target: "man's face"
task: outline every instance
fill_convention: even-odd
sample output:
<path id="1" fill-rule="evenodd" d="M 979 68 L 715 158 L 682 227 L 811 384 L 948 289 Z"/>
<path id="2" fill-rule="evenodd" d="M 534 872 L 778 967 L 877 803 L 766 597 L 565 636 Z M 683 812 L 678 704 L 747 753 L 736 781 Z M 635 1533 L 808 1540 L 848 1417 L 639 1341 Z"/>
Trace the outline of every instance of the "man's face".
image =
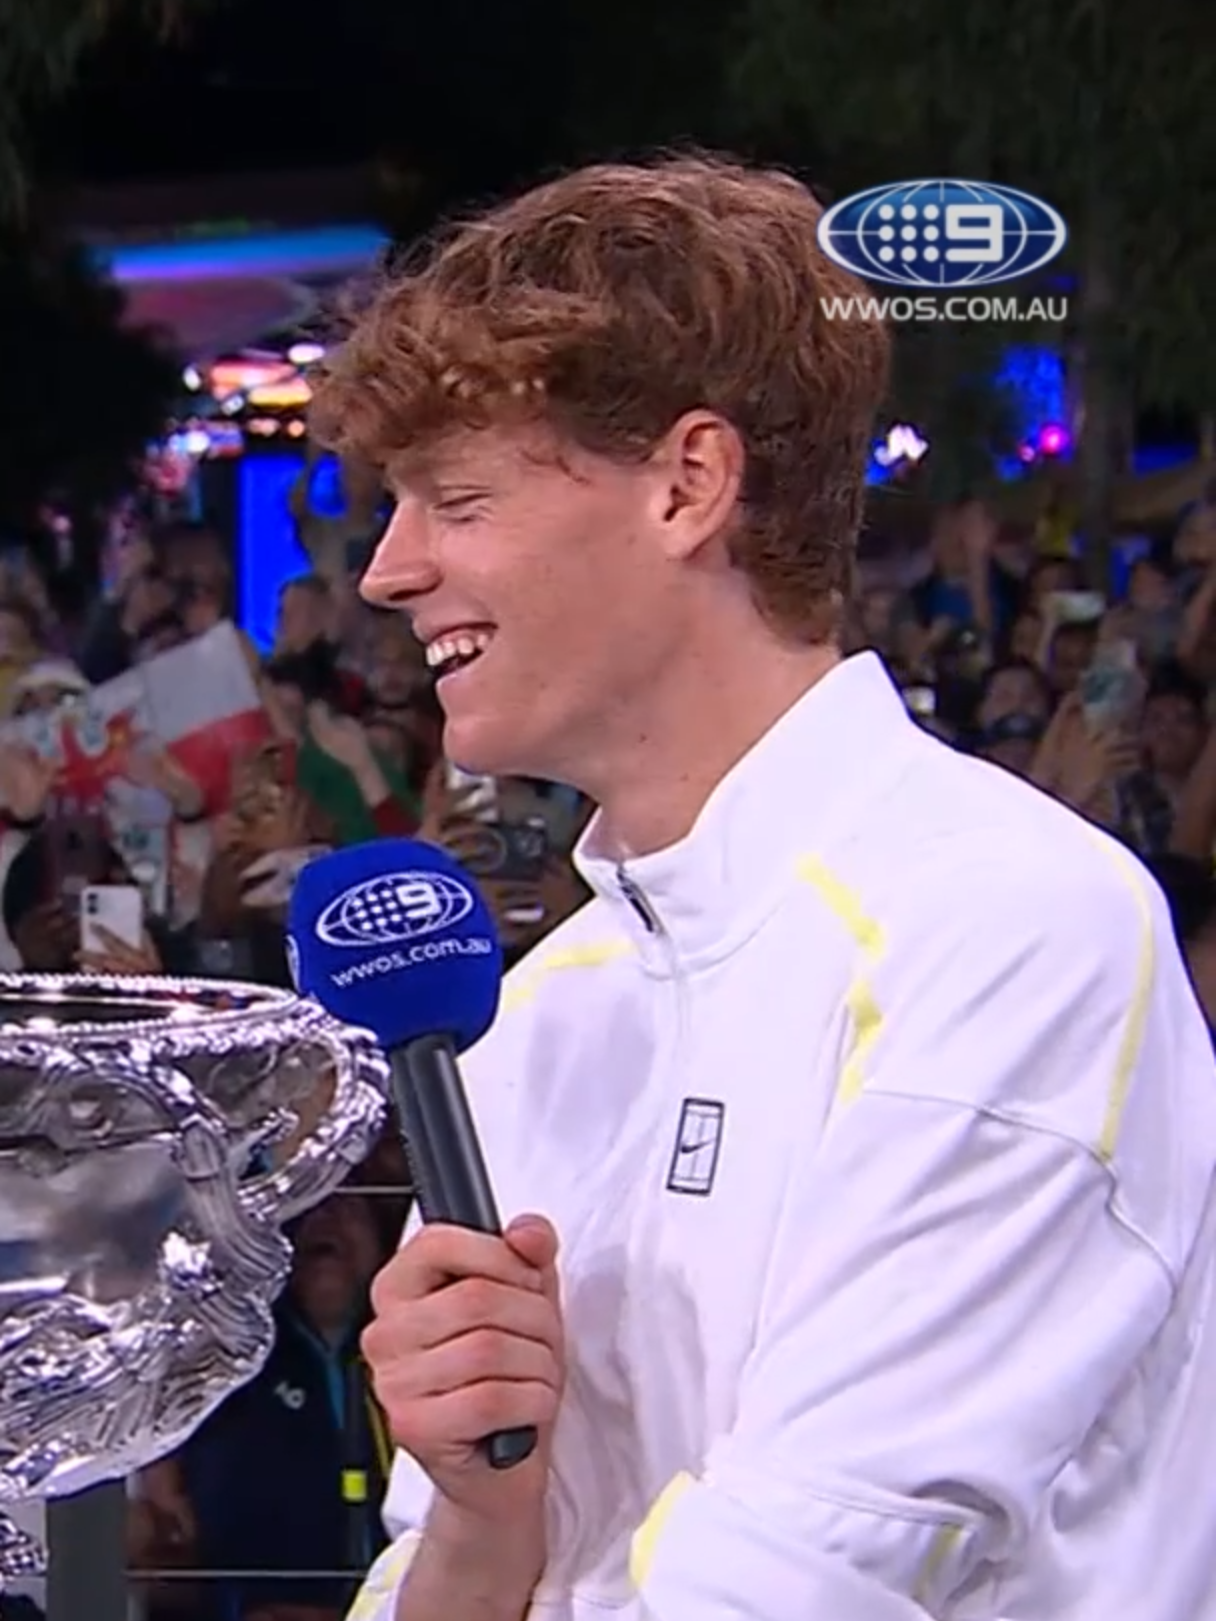
<path id="1" fill-rule="evenodd" d="M 549 438 L 538 431 L 490 430 L 453 436 L 421 471 L 391 472 L 399 504 L 362 584 L 368 600 L 409 608 L 419 638 L 429 645 L 457 632 L 480 632 L 478 657 L 440 678 L 436 692 L 446 715 L 445 753 L 465 769 L 495 775 L 525 775 L 580 783 L 589 745 L 605 754 L 641 741 L 658 679 L 681 642 L 688 612 L 687 568 L 678 567 L 661 544 L 664 478 L 653 462 L 625 467 L 574 449 L 564 449 L 559 459 Z"/>
<path id="2" fill-rule="evenodd" d="M 1131 573 L 1128 589 L 1128 601 L 1132 608 L 1141 612 L 1158 612 L 1169 607 L 1173 600 L 1172 588 L 1166 575 L 1150 561 L 1142 560 L 1136 564 Z"/>
<path id="3" fill-rule="evenodd" d="M 13 708 L 13 717 L 18 718 L 34 714 L 51 714 L 62 704 L 79 696 L 77 689 L 68 689 L 49 683 L 27 689 L 15 702 Z"/>
<path id="4" fill-rule="evenodd" d="M 1164 776 L 1182 778 L 1190 772 L 1202 748 L 1206 730 L 1202 717 L 1193 703 L 1182 694 L 1162 693 L 1146 702 L 1142 722 L 1142 740 L 1150 767 Z"/>
<path id="5" fill-rule="evenodd" d="M 987 727 L 999 720 L 1014 715 L 1024 715 L 1046 720 L 1048 712 L 1048 702 L 1040 682 L 1030 670 L 1013 666 L 998 671 L 992 676 L 979 717 L 982 726 Z"/>
<path id="6" fill-rule="evenodd" d="M 389 709 L 404 707 L 425 682 L 426 672 L 420 649 L 403 624 L 394 627 L 395 634 L 382 629 L 375 642 L 368 675 L 368 686 L 378 706 Z"/>
<path id="7" fill-rule="evenodd" d="M 1035 611 L 1041 611 L 1048 596 L 1069 590 L 1073 580 L 1073 574 L 1069 563 L 1063 560 L 1050 560 L 1040 563 L 1034 570 L 1031 581 L 1031 594 L 1032 606 Z"/>
<path id="8" fill-rule="evenodd" d="M 291 1291 L 302 1313 L 321 1331 L 344 1323 L 352 1316 L 380 1261 L 376 1227 L 366 1198 L 356 1192 L 337 1193 L 305 1215 L 294 1232 Z"/>
<path id="9" fill-rule="evenodd" d="M 1011 634 L 1010 649 L 1012 656 L 1034 662 L 1038 660 L 1043 627 L 1041 618 L 1034 611 L 1020 614 L 1013 626 Z"/>
<path id="10" fill-rule="evenodd" d="M 165 572 L 176 585 L 193 584 L 211 590 L 220 591 L 227 577 L 227 565 L 225 561 L 223 545 L 219 537 L 208 533 L 179 538 L 172 543 L 165 561 Z"/>
<path id="11" fill-rule="evenodd" d="M 1097 642 L 1096 630 L 1080 625 L 1067 625 L 1058 630 L 1053 638 L 1049 660 L 1049 677 L 1054 690 L 1062 696 L 1075 690 L 1090 662 Z"/>

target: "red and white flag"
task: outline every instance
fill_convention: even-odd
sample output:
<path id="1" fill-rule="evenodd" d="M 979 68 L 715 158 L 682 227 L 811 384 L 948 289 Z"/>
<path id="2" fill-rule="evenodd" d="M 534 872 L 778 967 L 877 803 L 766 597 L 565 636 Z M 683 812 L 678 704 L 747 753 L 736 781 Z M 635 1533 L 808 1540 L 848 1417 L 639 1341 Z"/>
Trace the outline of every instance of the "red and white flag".
<path id="1" fill-rule="evenodd" d="M 160 745 L 186 770 L 202 790 L 209 815 L 225 809 L 231 793 L 233 762 L 270 736 L 270 727 L 235 627 L 225 622 L 182 646 L 157 655 L 144 664 L 63 704 L 51 713 L 25 716 L 0 728 L 0 743 L 19 740 L 59 765 L 52 796 L 84 814 L 103 804 L 113 779 L 126 777 L 130 756 L 151 744 Z"/>

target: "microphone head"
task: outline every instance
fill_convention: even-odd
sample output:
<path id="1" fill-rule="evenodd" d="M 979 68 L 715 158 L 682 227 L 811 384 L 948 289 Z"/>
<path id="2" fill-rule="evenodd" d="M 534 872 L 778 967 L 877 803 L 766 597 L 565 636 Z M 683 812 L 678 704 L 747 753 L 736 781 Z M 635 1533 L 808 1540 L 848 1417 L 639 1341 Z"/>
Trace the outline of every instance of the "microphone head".
<path id="1" fill-rule="evenodd" d="M 338 1020 L 370 1030 L 386 1050 L 427 1034 L 449 1035 L 460 1052 L 482 1037 L 497 1013 L 502 974 L 502 952 L 494 922 L 482 895 L 464 869 L 441 848 L 415 840 L 394 839 L 343 848 L 309 863 L 299 874 L 288 911 L 288 957 L 298 991 L 312 996 Z"/>

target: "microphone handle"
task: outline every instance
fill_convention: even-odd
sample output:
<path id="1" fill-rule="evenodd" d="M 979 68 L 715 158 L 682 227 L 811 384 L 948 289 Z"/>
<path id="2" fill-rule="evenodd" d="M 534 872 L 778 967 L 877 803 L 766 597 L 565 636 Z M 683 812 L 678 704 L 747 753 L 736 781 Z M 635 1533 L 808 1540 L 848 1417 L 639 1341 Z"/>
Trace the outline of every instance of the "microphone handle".
<path id="1" fill-rule="evenodd" d="M 393 1094 L 423 1222 L 442 1222 L 493 1235 L 501 1235 L 501 1223 L 450 1037 L 431 1033 L 389 1050 Z M 525 1426 L 488 1435 L 481 1443 L 490 1464 L 495 1469 L 511 1468 L 532 1454 L 538 1440 L 535 1426 Z"/>

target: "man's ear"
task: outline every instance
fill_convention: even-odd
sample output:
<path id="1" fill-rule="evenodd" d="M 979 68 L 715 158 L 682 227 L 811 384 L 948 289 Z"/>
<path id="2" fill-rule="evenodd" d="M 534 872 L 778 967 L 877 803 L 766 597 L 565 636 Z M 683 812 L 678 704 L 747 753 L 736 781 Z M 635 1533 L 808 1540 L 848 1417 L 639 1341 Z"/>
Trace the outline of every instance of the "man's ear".
<path id="1" fill-rule="evenodd" d="M 673 560 L 687 559 L 726 530 L 739 498 L 743 482 L 745 455 L 739 432 L 723 417 L 703 409 L 686 413 L 676 422 L 655 451 L 650 462 L 655 476 L 653 513 L 668 554 Z"/>

